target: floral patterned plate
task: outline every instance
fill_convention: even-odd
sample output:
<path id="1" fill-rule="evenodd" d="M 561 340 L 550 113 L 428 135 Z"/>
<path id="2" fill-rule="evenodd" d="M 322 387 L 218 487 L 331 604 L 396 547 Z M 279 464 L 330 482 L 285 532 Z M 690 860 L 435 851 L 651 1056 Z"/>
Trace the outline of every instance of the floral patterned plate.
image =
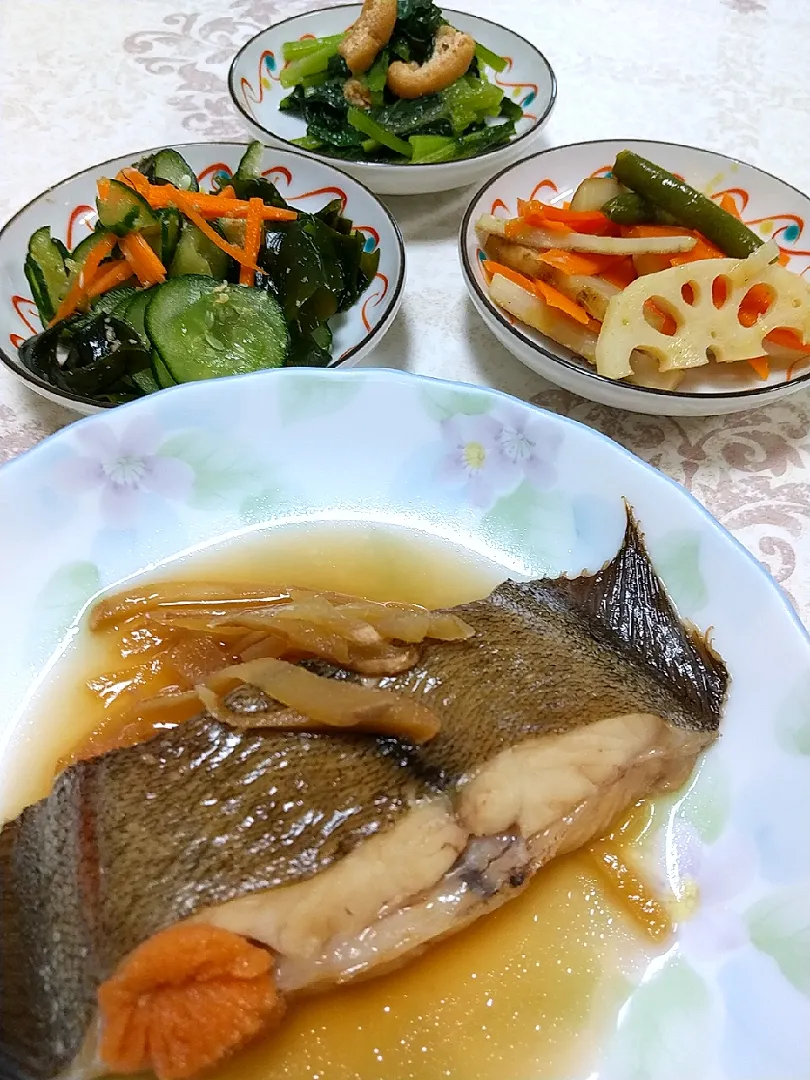
<path id="1" fill-rule="evenodd" d="M 511 29 L 477 16 L 443 7 L 448 22 L 508 61 L 503 73 L 488 72 L 488 76 L 523 108 L 523 116 L 517 123 L 517 134 L 507 145 L 461 161 L 417 165 L 339 160 L 340 167 L 378 193 L 402 195 L 432 193 L 475 184 L 524 154 L 537 139 L 556 101 L 556 77 L 547 59 L 533 44 Z M 294 139 L 307 135 L 307 125 L 303 120 L 279 109 L 280 100 L 289 93 L 279 85 L 284 43 L 312 36 L 342 34 L 360 14 L 361 4 L 344 4 L 293 16 L 263 30 L 247 42 L 233 60 L 228 79 L 230 95 L 252 135 L 272 145 L 291 146 Z M 336 160 L 316 150 L 312 155 L 322 160 Z"/>
<path id="2" fill-rule="evenodd" d="M 330 372 L 288 369 L 269 379 L 258 375 L 179 387 L 72 425 L 0 469 L 0 565 L 0 604 L 9 632 L 0 651 L 0 693 L 5 706 L 0 731 L 0 791 L 18 764 L 28 734 L 24 716 L 32 695 L 75 631 L 78 618 L 98 592 L 172 558 L 223 539 L 292 521 L 355 520 L 400 524 L 451 539 L 502 564 L 505 575 L 576 574 L 598 568 L 620 546 L 626 498 L 642 523 L 653 560 L 684 617 L 706 629 L 730 668 L 732 685 L 720 741 L 705 757 L 686 789 L 659 802 L 644 850 L 647 871 L 673 899 L 678 933 L 659 957 L 629 979 L 612 978 L 598 997 L 599 1009 L 608 1004 L 614 1021 L 593 1045 L 589 1062 L 564 1075 L 573 1080 L 808 1080 L 810 1066 L 810 640 L 781 592 L 760 566 L 682 488 L 589 428 L 492 391 L 386 371 Z M 552 1080 L 539 1064 L 519 1074 L 526 1080 Z M 595 1002 L 581 1003 L 584 1028 Z"/>
<path id="3" fill-rule="evenodd" d="M 267 150 L 263 175 L 270 177 L 290 204 L 311 212 L 339 197 L 347 215 L 366 236 L 366 250 L 380 249 L 380 262 L 375 281 L 351 309 L 330 321 L 333 332 L 333 365 L 353 366 L 377 345 L 390 327 L 402 301 L 405 281 L 405 250 L 399 227 L 386 207 L 360 183 L 326 163 L 292 151 Z M 95 165 L 63 181 L 39 195 L 0 229 L 0 360 L 34 391 L 81 414 L 89 414 L 109 407 L 82 396 L 57 389 L 21 365 L 16 351 L 23 340 L 42 328 L 23 269 L 29 238 L 36 229 L 49 224 L 53 236 L 63 240 L 70 250 L 92 229 L 96 219 L 95 202 L 97 180 L 139 160 L 153 150 L 141 150 Z M 215 176 L 232 175 L 247 145 L 235 142 L 174 144 L 197 174 L 202 190 L 209 189 Z"/>
<path id="4" fill-rule="evenodd" d="M 617 152 L 627 148 L 684 177 L 686 181 L 717 200 L 724 194 L 733 199 L 742 219 L 764 239 L 774 237 L 791 270 L 806 277 L 810 271 L 810 198 L 774 176 L 719 153 L 665 142 L 626 140 L 597 140 L 552 148 L 525 159 L 489 180 L 476 194 L 465 213 L 460 230 L 460 256 L 465 283 L 476 309 L 500 342 L 522 362 L 557 385 L 602 404 L 655 415 L 710 415 L 742 411 L 769 404 L 808 385 L 810 378 L 810 353 L 789 366 L 774 366 L 765 382 L 746 364 L 712 364 L 691 370 L 677 391 L 647 389 L 601 376 L 585 360 L 542 334 L 512 319 L 489 299 L 475 223 L 483 213 L 510 218 L 517 213 L 517 199 L 539 198 L 552 204 L 569 200 L 583 178 L 608 174 Z"/>

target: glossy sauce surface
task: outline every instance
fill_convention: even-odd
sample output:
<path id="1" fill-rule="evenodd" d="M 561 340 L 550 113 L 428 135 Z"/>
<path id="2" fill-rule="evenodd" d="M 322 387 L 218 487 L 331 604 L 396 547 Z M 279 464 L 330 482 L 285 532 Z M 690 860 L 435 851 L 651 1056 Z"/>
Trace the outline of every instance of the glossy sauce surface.
<path id="1" fill-rule="evenodd" d="M 459 1080 L 555 1080 L 588 1077 L 598 1056 L 598 1044 L 614 1022 L 624 986 L 667 947 L 668 926 L 660 907 L 630 871 L 633 847 L 649 822 L 652 808 L 642 806 L 629 815 L 624 827 L 594 849 L 556 860 L 516 899 L 397 972 L 295 1003 L 281 1030 L 208 1075 L 214 1080 L 427 1080 L 449 1077 Z M 508 574 L 502 566 L 443 541 L 405 530 L 329 524 L 280 529 L 172 564 L 150 578 L 174 581 L 219 581 L 264 586 L 298 585 L 437 607 L 450 606 L 484 596 Z M 33 708 L 17 747 L 16 783 L 6 785 L 0 810 L 6 816 L 47 791 L 57 761 L 82 742 L 129 693 L 120 633 L 90 634 L 82 631 Z M 152 688 L 138 656 L 139 694 L 160 689 L 159 678 Z M 98 693 L 98 675 L 114 673 L 107 693 Z"/>

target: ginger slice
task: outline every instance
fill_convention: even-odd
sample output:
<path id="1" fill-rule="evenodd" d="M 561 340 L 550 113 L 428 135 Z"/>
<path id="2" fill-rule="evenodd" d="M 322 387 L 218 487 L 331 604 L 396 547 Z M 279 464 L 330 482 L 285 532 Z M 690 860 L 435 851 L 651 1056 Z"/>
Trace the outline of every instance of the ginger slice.
<path id="1" fill-rule="evenodd" d="M 778 264 L 764 263 L 770 252 L 761 248 L 745 260 L 715 259 L 690 263 L 640 277 L 610 300 L 596 346 L 597 371 L 608 378 L 619 379 L 633 375 L 631 355 L 636 348 L 655 358 L 661 372 L 700 367 L 712 361 L 728 364 L 760 356 L 766 351 L 764 339 L 773 329 L 788 328 L 806 343 L 810 343 L 810 283 Z M 650 318 L 651 309 L 674 320 L 674 333 L 662 332 L 660 319 Z"/>
<path id="2" fill-rule="evenodd" d="M 226 930 L 201 924 L 181 924 L 158 933 L 133 951 L 98 991 L 101 1034 L 99 1051 L 101 1060 L 110 1071 L 123 1075 L 152 1069 L 160 1080 L 186 1080 L 222 1060 L 280 1020 L 285 1007 L 275 988 L 271 953 Z"/>

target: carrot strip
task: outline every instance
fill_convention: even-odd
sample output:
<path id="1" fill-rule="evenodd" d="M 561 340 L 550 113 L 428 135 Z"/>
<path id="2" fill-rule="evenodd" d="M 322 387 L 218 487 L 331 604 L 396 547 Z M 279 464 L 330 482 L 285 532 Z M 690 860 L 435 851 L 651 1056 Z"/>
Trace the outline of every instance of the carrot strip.
<path id="1" fill-rule="evenodd" d="M 213 229 L 198 211 L 190 203 L 179 207 L 188 218 L 218 247 L 233 258 L 241 266 L 245 266 L 256 272 L 260 272 L 258 267 L 247 259 L 243 249 L 229 243 Z"/>
<path id="2" fill-rule="evenodd" d="M 644 238 L 657 237 L 680 236 L 689 236 L 698 235 L 688 228 L 675 226 L 647 224 L 623 227 L 623 235 L 630 237 L 640 237 Z"/>
<path id="3" fill-rule="evenodd" d="M 613 225 L 601 211 L 573 211 L 567 208 L 550 205 L 537 200 L 522 201 L 518 203 L 519 216 L 528 224 L 543 227 L 551 227 L 556 224 L 566 226 L 568 230 L 586 233 L 601 233 L 606 231 Z"/>
<path id="4" fill-rule="evenodd" d="M 230 184 L 223 188 L 217 193 L 220 198 L 237 199 L 236 193 L 233 185 Z"/>
<path id="5" fill-rule="evenodd" d="M 122 259 L 107 264 L 103 272 L 92 281 L 85 291 L 86 298 L 91 298 L 101 295 L 122 284 L 132 277 L 132 269 L 126 259 Z"/>
<path id="6" fill-rule="evenodd" d="M 587 254 L 553 248 L 543 252 L 538 252 L 538 259 L 567 275 L 597 276 L 614 267 L 619 263 L 627 260 L 622 256 L 594 254 Z"/>
<path id="7" fill-rule="evenodd" d="M 764 340 L 768 343 L 787 348 L 805 352 L 810 351 L 810 342 L 805 344 L 796 332 L 787 328 L 778 327 L 767 334 Z"/>
<path id="8" fill-rule="evenodd" d="M 246 259 L 255 264 L 258 258 L 262 232 L 262 212 L 264 205 L 261 199 L 252 197 L 249 201 L 249 210 L 246 221 L 244 254 Z M 240 268 L 240 284 L 249 286 L 254 284 L 254 274 L 250 267 L 243 264 Z"/>
<path id="9" fill-rule="evenodd" d="M 698 261 L 709 259 L 726 258 L 725 254 L 717 247 L 699 233 L 696 232 L 692 234 L 696 237 L 696 244 L 689 252 L 679 253 L 671 258 L 671 265 L 676 266 Z"/>
<path id="10" fill-rule="evenodd" d="M 585 309 L 567 297 L 561 292 L 545 282 L 539 280 L 534 283 L 535 291 L 549 306 L 560 310 L 571 318 L 583 325 L 590 325 L 590 317 Z"/>
<path id="11" fill-rule="evenodd" d="M 184 1080 L 212 1066 L 279 1021 L 283 1013 L 283 1001 L 275 989 L 270 952 L 225 929 L 199 924 L 180 924 L 153 936 L 133 951 L 98 989 L 100 1029 L 99 1057 L 108 1070 L 120 1074 L 152 1070 L 160 1080 Z"/>
<path id="12" fill-rule="evenodd" d="M 749 358 L 747 362 L 762 380 L 766 380 L 769 376 L 770 372 L 770 358 L 766 355 L 758 357 Z"/>
<path id="13" fill-rule="evenodd" d="M 598 275 L 609 283 L 614 285 L 619 288 L 623 289 L 637 279 L 638 275 L 631 257 L 622 257 L 614 265 L 603 271 Z"/>
<path id="14" fill-rule="evenodd" d="M 161 262 L 141 233 L 134 232 L 125 236 L 119 241 L 119 245 L 125 257 L 141 284 L 146 287 L 165 281 L 166 277 L 166 270 Z"/>
<path id="15" fill-rule="evenodd" d="M 121 182 L 131 187 L 139 194 L 146 199 L 152 186 L 147 177 L 134 168 L 125 168 L 120 171 L 116 178 Z"/>
<path id="16" fill-rule="evenodd" d="M 531 293 L 535 293 L 535 281 L 504 265 L 492 260 L 484 260 L 483 267 L 485 271 L 491 278 L 497 274 L 501 275 Z"/>
<path id="17" fill-rule="evenodd" d="M 87 287 L 97 275 L 102 261 L 108 257 L 114 248 L 117 238 L 112 234 L 108 234 L 97 243 L 90 252 L 81 271 L 76 277 L 49 325 L 52 325 L 74 313 L 82 304 L 87 296 Z"/>

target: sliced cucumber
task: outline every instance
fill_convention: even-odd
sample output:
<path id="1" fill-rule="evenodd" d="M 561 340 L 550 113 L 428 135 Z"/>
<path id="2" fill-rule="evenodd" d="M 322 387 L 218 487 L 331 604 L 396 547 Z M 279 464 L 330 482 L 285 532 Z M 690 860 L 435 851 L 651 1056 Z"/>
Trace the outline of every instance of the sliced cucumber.
<path id="1" fill-rule="evenodd" d="M 65 263 L 64 245 L 52 239 L 48 225 L 36 230 L 29 240 L 28 250 L 24 265 L 24 272 L 32 291 L 33 298 L 43 324 L 47 325 L 53 318 L 68 289 L 68 270 Z"/>
<path id="2" fill-rule="evenodd" d="M 115 313 L 137 332 L 142 339 L 148 343 L 148 338 L 145 326 L 145 314 L 146 308 L 157 288 L 156 286 L 151 288 L 138 291 L 125 302 L 120 313 Z"/>
<path id="3" fill-rule="evenodd" d="M 150 369 L 146 368 L 136 372 L 131 375 L 133 381 L 144 394 L 149 394 L 157 391 L 161 388 L 156 379 L 153 373 Z"/>
<path id="4" fill-rule="evenodd" d="M 182 190 L 198 192 L 199 187 L 196 175 L 189 165 L 179 152 L 170 148 L 166 148 L 138 162 L 136 168 L 146 176 L 150 181 L 158 183 L 162 182 L 170 184 Z"/>
<path id="5" fill-rule="evenodd" d="M 274 298 L 262 290 L 216 281 L 204 276 L 186 276 L 169 280 L 157 289 L 146 310 L 145 323 L 149 338 L 174 380 L 184 382 L 240 374 L 263 369 L 283 366 L 289 349 L 290 335 L 281 308 Z"/>
<path id="6" fill-rule="evenodd" d="M 165 267 L 170 265 L 175 254 L 181 233 L 182 218 L 178 210 L 174 207 L 169 207 L 155 211 L 160 223 L 160 257 Z"/>
<path id="7" fill-rule="evenodd" d="M 171 278 L 189 275 L 204 275 L 222 280 L 227 276 L 231 260 L 228 255 L 219 248 L 189 220 L 183 220 L 179 241 L 168 271 Z"/>
<path id="8" fill-rule="evenodd" d="M 109 180 L 109 192 L 105 198 L 97 197 L 98 219 L 103 228 L 121 236 L 133 231 L 152 228 L 160 225 L 156 215 L 143 197 L 127 185 L 115 180 Z"/>
<path id="9" fill-rule="evenodd" d="M 265 148 L 262 142 L 255 140 L 249 144 L 239 163 L 235 176 L 241 179 L 258 179 L 261 175 L 261 166 L 263 161 Z"/>
<path id="10" fill-rule="evenodd" d="M 137 291 L 134 287 L 128 286 L 121 286 L 112 289 L 92 300 L 90 306 L 91 311 L 94 315 L 105 314 L 112 314 L 114 310 L 123 302 L 128 303 L 135 295 Z"/>
<path id="11" fill-rule="evenodd" d="M 155 351 L 152 352 L 152 374 L 159 389 L 167 388 L 177 384 L 159 354 Z"/>

